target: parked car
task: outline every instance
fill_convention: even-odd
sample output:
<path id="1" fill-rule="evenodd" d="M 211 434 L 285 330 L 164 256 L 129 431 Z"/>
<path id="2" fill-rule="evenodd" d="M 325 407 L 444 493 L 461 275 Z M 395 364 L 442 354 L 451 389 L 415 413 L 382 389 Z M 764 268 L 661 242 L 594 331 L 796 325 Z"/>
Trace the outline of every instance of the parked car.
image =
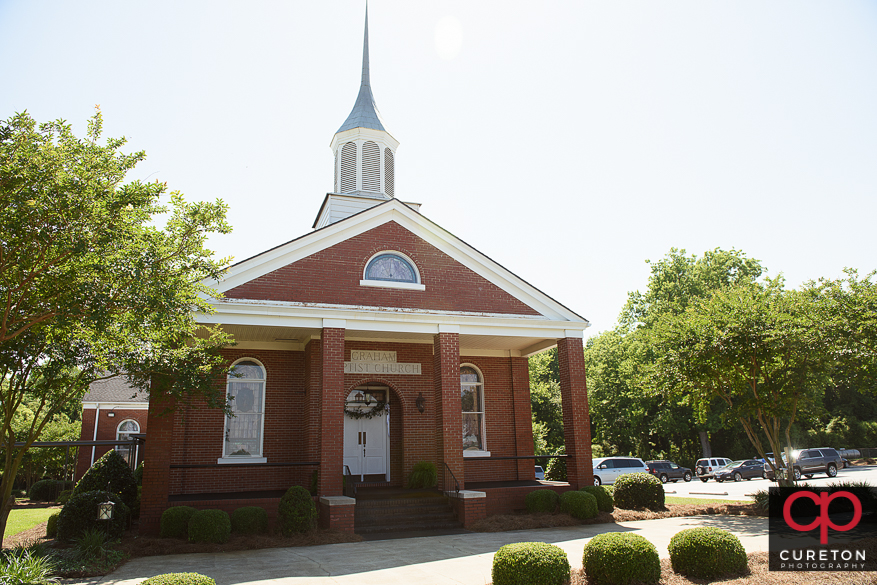
<path id="1" fill-rule="evenodd" d="M 666 483 L 669 481 L 676 483 L 680 478 L 686 482 L 690 482 L 692 478 L 692 473 L 689 468 L 681 467 L 673 462 L 665 460 L 656 460 L 654 461 L 647 461 L 646 464 L 650 473 L 659 478 L 662 483 Z"/>
<path id="2" fill-rule="evenodd" d="M 730 459 L 722 457 L 712 457 L 708 458 L 700 459 L 696 462 L 695 471 L 698 478 L 705 482 L 712 478 L 717 470 L 732 462 Z"/>
<path id="3" fill-rule="evenodd" d="M 839 469 L 843 468 L 843 460 L 834 448 L 818 448 L 793 451 L 794 467 L 794 480 L 800 480 L 802 476 L 810 478 L 817 473 L 824 473 L 831 478 L 836 477 Z M 769 465 L 765 463 L 765 476 L 771 480 L 775 480 L 775 476 Z M 784 456 L 780 465 L 781 469 L 785 468 L 786 462 Z"/>
<path id="4" fill-rule="evenodd" d="M 606 458 L 598 458 L 593 460 L 593 465 L 594 485 L 611 484 L 621 475 L 631 473 L 648 473 L 648 468 L 641 459 L 632 457 L 610 457 Z"/>
<path id="5" fill-rule="evenodd" d="M 740 481 L 743 479 L 751 480 L 753 478 L 764 478 L 765 474 L 762 462 L 756 459 L 742 460 L 735 461 L 717 470 L 714 475 L 717 482 L 722 482 L 727 480 Z"/>
<path id="6" fill-rule="evenodd" d="M 535 465 L 535 479 L 538 480 L 544 480 L 545 478 L 545 473 L 543 467 L 539 465 Z"/>

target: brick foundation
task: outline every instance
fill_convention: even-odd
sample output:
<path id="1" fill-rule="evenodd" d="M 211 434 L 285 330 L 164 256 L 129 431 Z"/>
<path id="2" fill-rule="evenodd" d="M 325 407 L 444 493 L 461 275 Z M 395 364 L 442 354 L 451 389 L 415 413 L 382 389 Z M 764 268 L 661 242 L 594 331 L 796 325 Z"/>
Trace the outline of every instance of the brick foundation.
<path id="1" fill-rule="evenodd" d="M 320 498 L 319 506 L 320 526 L 322 528 L 352 533 L 354 532 L 356 500 L 352 498 L 341 496 L 327 496 Z"/>
<path id="2" fill-rule="evenodd" d="M 452 505 L 457 518 L 464 528 L 469 528 L 476 522 L 487 517 L 486 495 L 484 492 L 463 490 L 456 496 L 452 494 L 451 499 Z"/>

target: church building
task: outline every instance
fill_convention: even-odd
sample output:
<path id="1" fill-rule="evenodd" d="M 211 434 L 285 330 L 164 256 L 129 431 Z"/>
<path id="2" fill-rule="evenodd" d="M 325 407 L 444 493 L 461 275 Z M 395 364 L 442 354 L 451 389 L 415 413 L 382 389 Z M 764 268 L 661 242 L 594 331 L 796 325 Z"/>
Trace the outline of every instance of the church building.
<path id="1" fill-rule="evenodd" d="M 161 512 L 175 504 L 228 510 L 258 504 L 275 518 L 280 496 L 295 484 L 313 491 L 322 526 L 357 531 L 365 494 L 370 489 L 402 494 L 416 463 L 434 464 L 440 489 L 463 527 L 487 515 L 523 508 L 523 498 L 532 490 L 547 487 L 563 491 L 593 483 L 589 421 L 582 340 L 588 321 L 423 215 L 415 193 L 400 193 L 394 180 L 399 142 L 388 130 L 375 103 L 370 84 L 368 22 L 366 14 L 361 86 L 353 110 L 331 139 L 335 176 L 332 192 L 313 202 L 318 209 L 312 231 L 232 266 L 223 280 L 212 285 L 225 296 L 212 302 L 216 313 L 197 317 L 205 325 L 220 324 L 238 343 L 223 352 L 235 374 L 227 379 L 227 394 L 235 417 L 226 417 L 221 411 L 153 400 L 149 407 L 140 531 L 157 534 Z M 568 484 L 536 481 L 527 357 L 557 346 L 564 418 Z"/>

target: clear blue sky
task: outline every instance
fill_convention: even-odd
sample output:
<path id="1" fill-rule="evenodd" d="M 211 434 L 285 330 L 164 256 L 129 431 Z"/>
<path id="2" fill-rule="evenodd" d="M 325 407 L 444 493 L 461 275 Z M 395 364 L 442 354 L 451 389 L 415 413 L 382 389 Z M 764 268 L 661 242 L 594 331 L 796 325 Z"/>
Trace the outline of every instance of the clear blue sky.
<path id="1" fill-rule="evenodd" d="M 717 247 L 741 249 L 795 286 L 811 278 L 839 276 L 846 265 L 867 272 L 877 267 L 877 3 L 861 1 L 617 2 L 412 1 L 374 0 L 370 3 L 372 87 L 388 129 L 402 143 L 397 154 L 397 197 L 422 203 L 422 213 L 593 322 L 592 334 L 612 327 L 629 290 L 645 289 L 649 271 L 644 259 L 659 259 L 673 246 L 697 253 Z M 107 136 L 127 135 L 130 147 L 149 154 L 134 178 L 160 179 L 193 200 L 221 198 L 229 204 L 234 233 L 210 240 L 217 253 L 242 259 L 309 231 L 324 194 L 333 187 L 330 140 L 351 109 L 358 90 L 364 5 L 361 0 L 314 2 L 149 1 L 0 2 L 0 117 L 27 109 L 40 121 L 65 117 L 81 135 L 96 103 L 102 106 Z"/>

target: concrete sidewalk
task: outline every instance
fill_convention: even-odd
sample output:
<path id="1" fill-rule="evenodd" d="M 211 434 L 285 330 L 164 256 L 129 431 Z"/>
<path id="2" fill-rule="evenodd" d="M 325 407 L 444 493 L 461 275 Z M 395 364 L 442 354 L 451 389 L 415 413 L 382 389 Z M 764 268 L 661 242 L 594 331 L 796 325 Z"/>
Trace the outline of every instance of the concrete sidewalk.
<path id="1" fill-rule="evenodd" d="M 748 552 L 768 550 L 768 518 L 741 516 L 695 516 L 679 518 L 496 533 L 476 533 L 303 547 L 277 548 L 226 553 L 159 556 L 133 559 L 99 581 L 101 585 L 134 585 L 144 578 L 164 573 L 195 572 L 212 577 L 218 585 L 235 585 L 270 582 L 274 585 L 329 585 L 333 584 L 360 585 L 410 585 L 415 583 L 423 585 L 484 585 L 490 582 L 493 554 L 503 545 L 516 542 L 539 541 L 551 543 L 565 550 L 573 569 L 581 568 L 582 551 L 586 542 L 595 535 L 610 531 L 631 531 L 640 534 L 656 545 L 662 558 L 667 557 L 667 546 L 672 536 L 682 529 L 707 525 L 726 529 L 737 535 Z"/>

